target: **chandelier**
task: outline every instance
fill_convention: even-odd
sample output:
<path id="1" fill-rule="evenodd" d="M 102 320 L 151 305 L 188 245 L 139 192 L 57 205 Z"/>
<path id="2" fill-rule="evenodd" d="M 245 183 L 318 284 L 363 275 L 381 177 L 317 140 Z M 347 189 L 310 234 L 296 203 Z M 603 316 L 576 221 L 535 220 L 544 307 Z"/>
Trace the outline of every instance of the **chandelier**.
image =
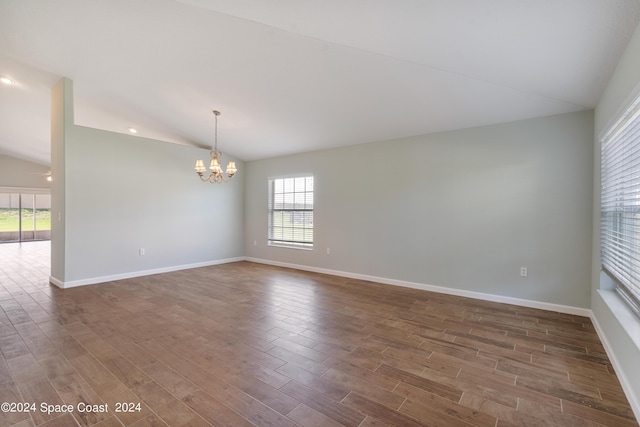
<path id="1" fill-rule="evenodd" d="M 229 182 L 237 170 L 235 162 L 231 161 L 227 164 L 226 173 L 228 177 L 227 179 L 224 175 L 220 163 L 223 154 L 217 149 L 217 118 L 221 113 L 213 109 L 213 113 L 215 117 L 215 133 L 214 146 L 210 153 L 211 157 L 209 169 L 210 169 L 209 175 L 205 177 L 204 173 L 206 169 L 202 160 L 197 160 L 195 166 L 195 170 L 203 182 L 218 183 Z"/>

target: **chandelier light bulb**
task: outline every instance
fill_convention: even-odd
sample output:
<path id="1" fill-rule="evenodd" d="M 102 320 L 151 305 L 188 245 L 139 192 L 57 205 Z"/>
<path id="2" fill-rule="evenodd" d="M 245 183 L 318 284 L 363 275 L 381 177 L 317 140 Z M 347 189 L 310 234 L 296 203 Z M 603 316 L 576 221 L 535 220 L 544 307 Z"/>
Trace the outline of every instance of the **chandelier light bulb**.
<path id="1" fill-rule="evenodd" d="M 222 152 L 218 151 L 217 144 L 217 121 L 218 117 L 221 113 L 216 110 L 212 110 L 215 117 L 215 123 L 214 146 L 210 153 L 211 157 L 209 167 L 210 171 L 208 175 L 205 176 L 206 168 L 204 165 L 204 161 L 200 159 L 197 160 L 194 168 L 200 179 L 204 182 L 216 183 L 229 182 L 237 171 L 235 162 L 231 161 L 228 164 L 226 170 L 227 177 L 225 177 L 221 165 Z"/>

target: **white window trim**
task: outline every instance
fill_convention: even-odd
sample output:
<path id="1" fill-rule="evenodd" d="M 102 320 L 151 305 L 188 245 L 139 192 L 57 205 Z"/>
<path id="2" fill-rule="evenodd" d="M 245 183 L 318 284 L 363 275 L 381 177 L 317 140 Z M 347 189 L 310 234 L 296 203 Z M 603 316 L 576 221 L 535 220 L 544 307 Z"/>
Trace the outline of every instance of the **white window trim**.
<path id="1" fill-rule="evenodd" d="M 290 243 L 279 241 L 272 241 L 271 237 L 271 230 L 272 226 L 270 222 L 272 213 L 273 211 L 271 207 L 272 199 L 272 181 L 279 180 L 301 178 L 305 178 L 309 177 L 314 178 L 313 189 L 312 193 L 315 193 L 315 176 L 311 173 L 305 173 L 303 174 L 282 175 L 276 176 L 271 176 L 267 178 L 268 184 L 268 208 L 267 231 L 267 243 L 268 247 L 290 249 L 294 249 L 306 251 L 313 251 L 315 244 L 315 236 L 308 247 L 302 244 Z M 315 210 L 315 205 L 312 211 L 313 213 Z"/>
<path id="2" fill-rule="evenodd" d="M 628 99 L 624 106 L 609 124 L 598 136 L 600 151 L 600 180 L 601 188 L 600 211 L 600 235 L 601 267 L 603 272 L 615 286 L 615 291 L 619 297 L 636 316 L 640 316 L 640 296 L 638 291 L 640 283 L 635 283 L 640 267 L 634 266 L 633 259 L 639 252 L 626 245 L 636 243 L 631 231 L 621 234 L 618 228 L 609 229 L 607 233 L 603 233 L 605 228 L 602 214 L 605 210 L 604 203 L 611 205 L 610 201 L 603 200 L 604 192 L 608 191 L 609 200 L 616 200 L 616 204 L 620 204 L 616 211 L 621 213 L 619 219 L 615 220 L 620 227 L 626 227 L 630 230 L 640 222 L 628 216 L 633 207 L 636 199 L 627 184 L 619 184 L 621 178 L 628 182 L 634 179 L 627 173 L 617 174 L 615 170 L 625 166 L 625 172 L 629 168 L 640 168 L 640 160 L 636 157 L 633 162 L 627 162 L 631 154 L 637 156 L 640 146 L 630 145 L 624 140 L 616 140 L 619 135 L 636 130 L 635 134 L 638 139 L 637 133 L 640 128 L 640 94 L 637 87 Z M 615 142 L 615 155 L 609 157 L 611 173 L 606 180 L 612 182 L 612 177 L 619 179 L 609 186 L 617 190 L 613 192 L 605 187 L 608 182 L 603 182 L 604 164 L 606 160 L 603 155 L 606 145 Z M 607 246 L 609 255 L 603 255 L 605 245 Z M 634 152 L 628 154 L 625 150 L 630 150 Z M 619 243 L 608 243 L 612 241 Z"/>

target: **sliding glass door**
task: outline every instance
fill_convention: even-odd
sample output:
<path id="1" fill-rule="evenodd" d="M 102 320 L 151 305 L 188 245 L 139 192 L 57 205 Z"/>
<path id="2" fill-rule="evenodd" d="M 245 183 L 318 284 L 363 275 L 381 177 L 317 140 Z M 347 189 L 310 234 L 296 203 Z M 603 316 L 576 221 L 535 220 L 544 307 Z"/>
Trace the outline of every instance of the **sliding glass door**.
<path id="1" fill-rule="evenodd" d="M 0 193 L 0 242 L 11 242 L 20 240 L 20 194 L 4 193 Z"/>
<path id="2" fill-rule="evenodd" d="M 50 240 L 51 236 L 51 194 L 23 193 L 0 193 L 0 243 L 5 242 L 16 242 L 40 240 Z"/>

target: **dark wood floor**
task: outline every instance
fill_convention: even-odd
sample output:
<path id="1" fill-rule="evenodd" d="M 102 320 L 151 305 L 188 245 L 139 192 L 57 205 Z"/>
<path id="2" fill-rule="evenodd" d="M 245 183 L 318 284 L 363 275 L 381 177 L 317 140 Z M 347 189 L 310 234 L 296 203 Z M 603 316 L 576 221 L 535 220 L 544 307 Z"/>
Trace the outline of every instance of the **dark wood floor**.
<path id="1" fill-rule="evenodd" d="M 45 244 L 24 245 L 0 245 L 0 402 L 37 403 L 36 411 L 0 413 L 1 426 L 122 426 L 245 425 L 300 426 L 461 426 L 636 426 L 636 422 L 611 365 L 588 318 L 395 287 L 244 262 L 145 277 L 92 286 L 63 290 L 48 285 Z M 72 404 L 73 413 L 44 413 L 40 403 L 52 405 Z M 118 403 L 133 403 L 132 412 L 116 412 Z M 95 411 L 79 412 L 83 404 L 100 405 Z"/>

